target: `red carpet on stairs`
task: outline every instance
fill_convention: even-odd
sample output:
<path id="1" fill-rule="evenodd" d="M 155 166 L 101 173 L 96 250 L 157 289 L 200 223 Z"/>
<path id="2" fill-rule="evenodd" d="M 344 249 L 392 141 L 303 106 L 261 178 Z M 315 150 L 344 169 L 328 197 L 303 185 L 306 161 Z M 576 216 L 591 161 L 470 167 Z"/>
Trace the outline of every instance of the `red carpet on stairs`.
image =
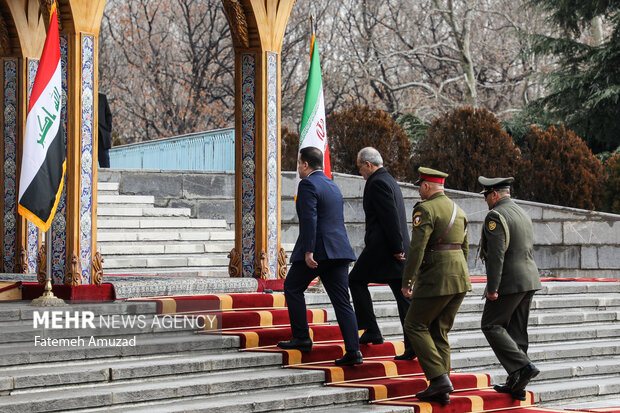
<path id="1" fill-rule="evenodd" d="M 361 366 L 343 367 L 335 366 L 334 360 L 341 357 L 345 351 L 340 331 L 337 325 L 328 324 L 326 310 L 308 310 L 307 314 L 313 345 L 312 352 L 303 352 L 296 350 L 283 350 L 276 347 L 277 342 L 290 339 L 291 334 L 284 294 L 249 293 L 245 294 L 227 294 L 146 298 L 138 301 L 155 301 L 160 314 L 198 315 L 218 313 L 218 330 L 204 331 L 205 334 L 236 335 L 240 337 L 242 351 L 277 352 L 283 354 L 283 362 L 286 368 L 321 370 L 325 372 L 326 385 L 334 386 L 368 388 L 371 403 L 390 405 L 410 406 L 414 412 L 433 413 L 460 413 L 492 411 L 502 413 L 568 413 L 576 411 L 541 408 L 533 405 L 533 395 L 528 391 L 526 401 L 518 401 L 506 394 L 499 393 L 493 390 L 487 374 L 450 373 L 455 390 L 450 396 L 450 405 L 443 406 L 435 402 L 420 402 L 414 395 L 427 387 L 427 382 L 417 360 L 407 361 L 395 361 L 392 357 L 405 351 L 403 342 L 386 342 L 380 345 L 360 345 L 365 360 Z M 605 409 L 577 410 L 580 412 L 620 413 L 620 409 L 609 408 Z"/>

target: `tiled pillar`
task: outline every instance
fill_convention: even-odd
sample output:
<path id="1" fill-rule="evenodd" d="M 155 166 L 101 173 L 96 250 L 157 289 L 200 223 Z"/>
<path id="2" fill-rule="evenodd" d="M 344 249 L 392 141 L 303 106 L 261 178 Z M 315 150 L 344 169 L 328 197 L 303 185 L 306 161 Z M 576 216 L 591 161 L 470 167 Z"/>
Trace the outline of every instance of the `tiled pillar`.
<path id="1" fill-rule="evenodd" d="M 18 59 L 14 58 L 0 59 L 0 80 L 3 86 L 0 98 L 0 124 L 3 138 L 0 149 L 2 168 L 0 174 L 2 189 L 2 199 L 0 199 L 0 205 L 2 209 L 2 230 L 0 235 L 2 255 L 0 263 L 0 272 L 14 272 L 17 255 L 17 187 L 17 158 L 18 128 L 18 80 Z"/>
<path id="2" fill-rule="evenodd" d="M 234 276 L 268 279 L 285 278 L 287 266 L 285 253 L 280 246 L 280 188 L 281 180 L 280 157 L 280 96 L 281 48 L 283 38 L 294 0 L 242 3 L 238 0 L 222 0 L 231 31 L 235 52 L 235 76 L 236 96 L 235 100 L 236 158 L 236 197 L 235 248 L 230 252 L 229 275 Z"/>

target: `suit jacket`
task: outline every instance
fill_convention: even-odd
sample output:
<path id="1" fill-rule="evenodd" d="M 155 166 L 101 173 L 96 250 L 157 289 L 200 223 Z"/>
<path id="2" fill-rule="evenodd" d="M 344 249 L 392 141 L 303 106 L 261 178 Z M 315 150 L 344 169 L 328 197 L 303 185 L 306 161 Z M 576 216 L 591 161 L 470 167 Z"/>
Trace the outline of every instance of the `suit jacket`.
<path id="1" fill-rule="evenodd" d="M 112 128 L 112 115 L 108 103 L 106 95 L 102 93 L 98 93 L 98 139 L 99 149 L 110 149 L 112 145 L 112 138 L 111 134 Z"/>
<path id="2" fill-rule="evenodd" d="M 350 245 L 344 223 L 343 198 L 337 185 L 320 170 L 316 170 L 307 177 L 301 180 L 298 187 L 296 207 L 299 223 L 299 235 L 290 258 L 290 262 L 305 261 L 305 252 L 314 252 L 314 261 L 321 261 L 331 259 L 343 259 L 352 261 L 356 258 Z"/>
<path id="3" fill-rule="evenodd" d="M 443 192 L 433 194 L 428 200 L 417 203 L 413 213 L 413 228 L 409 253 L 403 276 L 403 287 L 410 288 L 413 283 L 413 297 L 431 297 L 455 294 L 470 291 L 471 287 L 466 258 L 469 250 L 467 232 L 467 217 L 463 210 L 458 206 L 455 220 L 451 229 L 443 238 L 440 244 L 447 244 L 460 245 L 461 249 L 449 250 L 430 250 L 438 241 L 444 233 L 448 226 L 452 215 L 454 204 Z"/>
<path id="4" fill-rule="evenodd" d="M 350 278 L 359 280 L 380 281 L 390 279 L 401 279 L 404 267 L 404 261 L 397 260 L 393 255 L 403 252 L 407 254 L 410 241 L 405 207 L 402 193 L 398 184 L 385 168 L 380 168 L 368 178 L 365 185 L 363 197 L 363 206 L 365 214 L 365 246 L 350 274 Z"/>
<path id="5" fill-rule="evenodd" d="M 481 256 L 485 262 L 487 277 L 487 291 L 493 293 L 508 294 L 542 289 L 537 267 L 533 258 L 533 234 L 531 218 L 510 198 L 502 198 L 486 216 L 481 241 Z"/>

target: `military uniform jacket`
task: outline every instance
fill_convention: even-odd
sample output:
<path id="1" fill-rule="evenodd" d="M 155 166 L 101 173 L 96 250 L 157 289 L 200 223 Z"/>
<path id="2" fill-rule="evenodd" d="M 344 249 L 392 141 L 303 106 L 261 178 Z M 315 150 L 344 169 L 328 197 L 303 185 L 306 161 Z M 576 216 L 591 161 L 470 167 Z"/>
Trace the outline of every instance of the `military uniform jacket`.
<path id="1" fill-rule="evenodd" d="M 485 263 L 487 275 L 487 291 L 491 293 L 508 294 L 542 289 L 541 285 L 538 270 L 533 257 L 533 235 L 531 218 L 510 198 L 503 198 L 497 202 L 493 209 L 486 216 L 482 233 L 480 249 L 480 255 Z"/>
<path id="2" fill-rule="evenodd" d="M 466 258 L 469 252 L 467 233 L 467 216 L 460 207 L 456 206 L 456 217 L 451 229 L 443 238 L 440 244 L 458 244 L 462 248 L 453 250 L 432 250 L 449 225 L 452 215 L 454 204 L 442 191 L 433 195 L 430 199 L 417 203 L 413 212 L 413 228 L 408 257 L 403 275 L 403 288 L 410 288 L 413 283 L 413 297 L 430 297 L 455 294 L 470 291 L 471 287 Z"/>
<path id="3" fill-rule="evenodd" d="M 371 175 L 366 182 L 364 190 L 363 206 L 365 214 L 365 246 L 349 275 L 351 279 L 359 280 L 378 281 L 393 279 L 401 279 L 405 263 L 395 258 L 393 254 L 407 253 L 410 242 L 406 211 L 402 194 L 398 184 L 385 168 L 380 168 Z"/>

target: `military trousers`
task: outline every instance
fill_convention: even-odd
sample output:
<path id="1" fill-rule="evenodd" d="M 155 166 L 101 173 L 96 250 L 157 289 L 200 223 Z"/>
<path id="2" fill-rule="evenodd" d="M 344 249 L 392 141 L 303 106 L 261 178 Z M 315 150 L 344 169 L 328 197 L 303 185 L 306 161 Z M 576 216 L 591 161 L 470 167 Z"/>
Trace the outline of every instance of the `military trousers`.
<path id="1" fill-rule="evenodd" d="M 506 371 L 510 374 L 530 363 L 527 353 L 528 347 L 528 336 L 527 327 L 531 303 L 535 291 L 529 291 L 512 294 L 501 295 L 494 301 L 486 299 L 481 321 L 481 328 L 494 353 Z"/>
<path id="2" fill-rule="evenodd" d="M 447 336 L 453 325 L 456 314 L 466 294 L 466 293 L 433 297 L 413 298 L 406 317 L 404 328 L 425 375 L 428 380 L 436 378 L 444 374 L 448 374 L 450 370 L 450 348 Z"/>

